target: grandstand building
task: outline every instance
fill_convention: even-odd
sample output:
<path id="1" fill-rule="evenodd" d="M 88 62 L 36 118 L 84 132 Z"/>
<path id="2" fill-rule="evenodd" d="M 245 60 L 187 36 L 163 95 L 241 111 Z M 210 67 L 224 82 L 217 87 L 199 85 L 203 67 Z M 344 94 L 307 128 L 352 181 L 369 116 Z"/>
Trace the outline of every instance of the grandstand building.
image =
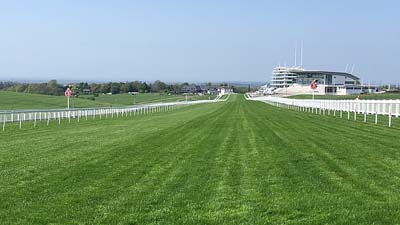
<path id="1" fill-rule="evenodd" d="M 272 80 L 268 91 L 273 94 L 293 95 L 296 94 L 309 94 L 313 93 L 323 95 L 328 94 L 335 95 L 359 94 L 363 91 L 360 82 L 360 78 L 350 73 L 344 72 L 321 71 L 317 70 L 307 70 L 301 67 L 277 67 L 273 69 L 272 76 Z M 317 80 L 318 85 L 317 89 L 313 90 L 310 87 L 313 80 Z"/>

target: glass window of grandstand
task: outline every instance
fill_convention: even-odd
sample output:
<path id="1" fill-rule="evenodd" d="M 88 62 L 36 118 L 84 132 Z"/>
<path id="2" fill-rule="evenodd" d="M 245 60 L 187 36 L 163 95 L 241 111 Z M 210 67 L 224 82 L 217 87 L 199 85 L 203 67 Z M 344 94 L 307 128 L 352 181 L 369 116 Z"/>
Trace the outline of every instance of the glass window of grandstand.
<path id="1" fill-rule="evenodd" d="M 296 83 L 298 84 L 305 85 L 309 85 L 311 84 L 313 80 L 318 80 L 319 85 L 320 84 L 323 84 L 325 80 L 324 79 L 324 75 L 310 74 L 298 74 L 296 79 Z"/>
<path id="2" fill-rule="evenodd" d="M 324 84 L 328 85 L 331 85 L 332 83 L 332 75 L 325 75 L 326 77 L 326 83 Z"/>

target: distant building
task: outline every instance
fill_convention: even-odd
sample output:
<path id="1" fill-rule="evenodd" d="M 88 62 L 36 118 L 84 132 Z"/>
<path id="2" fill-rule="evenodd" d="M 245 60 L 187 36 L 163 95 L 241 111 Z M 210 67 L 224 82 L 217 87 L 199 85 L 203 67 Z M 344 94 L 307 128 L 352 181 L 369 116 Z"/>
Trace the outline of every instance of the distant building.
<path id="1" fill-rule="evenodd" d="M 218 94 L 222 96 L 222 95 L 229 94 L 233 93 L 233 89 L 224 87 L 220 87 L 219 89 L 218 87 Z"/>
<path id="2" fill-rule="evenodd" d="M 218 93 L 218 88 L 216 87 L 204 87 L 204 89 L 207 95 L 208 94 L 213 95 L 217 95 Z"/>
<path id="3" fill-rule="evenodd" d="M 91 93 L 91 89 L 84 89 L 82 90 L 83 94 L 90 94 Z"/>
<path id="4" fill-rule="evenodd" d="M 359 94 L 363 92 L 363 88 L 360 84 L 360 78 L 350 73 L 344 72 L 338 72 L 314 70 L 306 70 L 301 67 L 277 67 L 273 69 L 270 88 L 265 91 L 274 94 L 282 94 L 286 95 L 303 94 L 310 94 L 313 93 L 322 95 L 327 94 L 336 95 Z M 313 90 L 310 87 L 313 80 L 316 80 L 318 85 L 317 89 Z"/>
<path id="5" fill-rule="evenodd" d="M 201 94 L 213 94 L 215 95 L 219 93 L 218 88 L 219 87 L 209 86 L 191 85 L 184 85 L 183 87 L 182 85 L 181 93 Z"/>
<path id="6" fill-rule="evenodd" d="M 184 85 L 181 90 L 182 93 L 190 93 L 194 94 L 198 93 L 202 93 L 202 90 L 200 86 L 198 85 Z"/>

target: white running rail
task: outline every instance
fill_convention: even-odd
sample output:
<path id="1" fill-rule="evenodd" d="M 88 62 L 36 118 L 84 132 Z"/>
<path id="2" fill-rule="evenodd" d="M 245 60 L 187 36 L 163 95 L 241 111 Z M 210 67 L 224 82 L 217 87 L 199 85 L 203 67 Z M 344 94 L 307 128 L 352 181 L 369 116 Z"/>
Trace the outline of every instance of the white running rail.
<path id="1" fill-rule="evenodd" d="M 397 117 L 396 118 L 400 116 L 400 100 L 314 100 L 292 99 L 272 96 L 254 97 L 246 96 L 246 99 L 250 100 L 261 101 L 273 105 L 281 107 L 293 108 L 301 111 L 315 113 L 319 113 L 323 114 L 332 112 L 335 116 L 337 112 L 342 116 L 343 112 L 347 112 L 349 120 L 350 113 L 353 113 L 356 120 L 358 114 L 364 115 L 364 122 L 366 122 L 366 115 L 375 115 L 375 123 L 379 122 L 378 121 L 378 115 L 388 116 L 389 120 L 389 127 L 393 126 L 392 125 L 392 116 Z"/>
<path id="2" fill-rule="evenodd" d="M 85 120 L 99 118 L 110 118 L 122 116 L 127 116 L 144 115 L 156 112 L 167 111 L 175 109 L 178 107 L 204 103 L 210 103 L 226 101 L 226 99 L 217 100 L 213 100 L 205 100 L 187 101 L 177 102 L 157 103 L 137 105 L 122 107 L 92 108 L 58 109 L 30 110 L 0 111 L 0 117 L 3 131 L 5 130 L 6 124 L 17 122 L 19 123 L 19 128 L 22 128 L 22 122 L 27 121 L 33 121 L 34 127 L 36 127 L 37 123 L 43 121 L 47 123 L 48 126 L 51 121 L 55 121 L 60 124 L 62 119 L 68 119 L 70 124 L 71 119 L 75 119 L 79 122 L 80 118 Z"/>

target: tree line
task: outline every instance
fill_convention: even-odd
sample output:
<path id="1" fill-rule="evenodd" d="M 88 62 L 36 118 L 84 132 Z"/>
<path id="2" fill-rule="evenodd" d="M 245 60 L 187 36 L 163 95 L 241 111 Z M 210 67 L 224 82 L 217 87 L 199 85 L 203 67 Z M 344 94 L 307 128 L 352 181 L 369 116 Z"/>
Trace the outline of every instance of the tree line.
<path id="1" fill-rule="evenodd" d="M 168 84 L 158 80 L 152 83 L 142 82 L 143 81 L 123 82 L 93 83 L 84 82 L 65 85 L 58 83 L 57 80 L 51 80 L 45 83 L 30 83 L 8 82 L 0 82 L 0 90 L 26 93 L 30 93 L 50 95 L 63 95 L 68 86 L 72 89 L 74 95 L 85 94 L 90 94 L 109 93 L 116 94 L 132 92 L 147 93 L 172 93 L 174 94 L 181 93 L 184 86 L 195 85 L 195 84 L 184 83 L 174 84 Z M 217 85 L 218 86 L 230 87 L 239 92 L 243 92 L 242 88 L 230 86 L 226 83 L 222 83 Z M 216 86 L 209 82 L 204 85 L 209 87 Z"/>

